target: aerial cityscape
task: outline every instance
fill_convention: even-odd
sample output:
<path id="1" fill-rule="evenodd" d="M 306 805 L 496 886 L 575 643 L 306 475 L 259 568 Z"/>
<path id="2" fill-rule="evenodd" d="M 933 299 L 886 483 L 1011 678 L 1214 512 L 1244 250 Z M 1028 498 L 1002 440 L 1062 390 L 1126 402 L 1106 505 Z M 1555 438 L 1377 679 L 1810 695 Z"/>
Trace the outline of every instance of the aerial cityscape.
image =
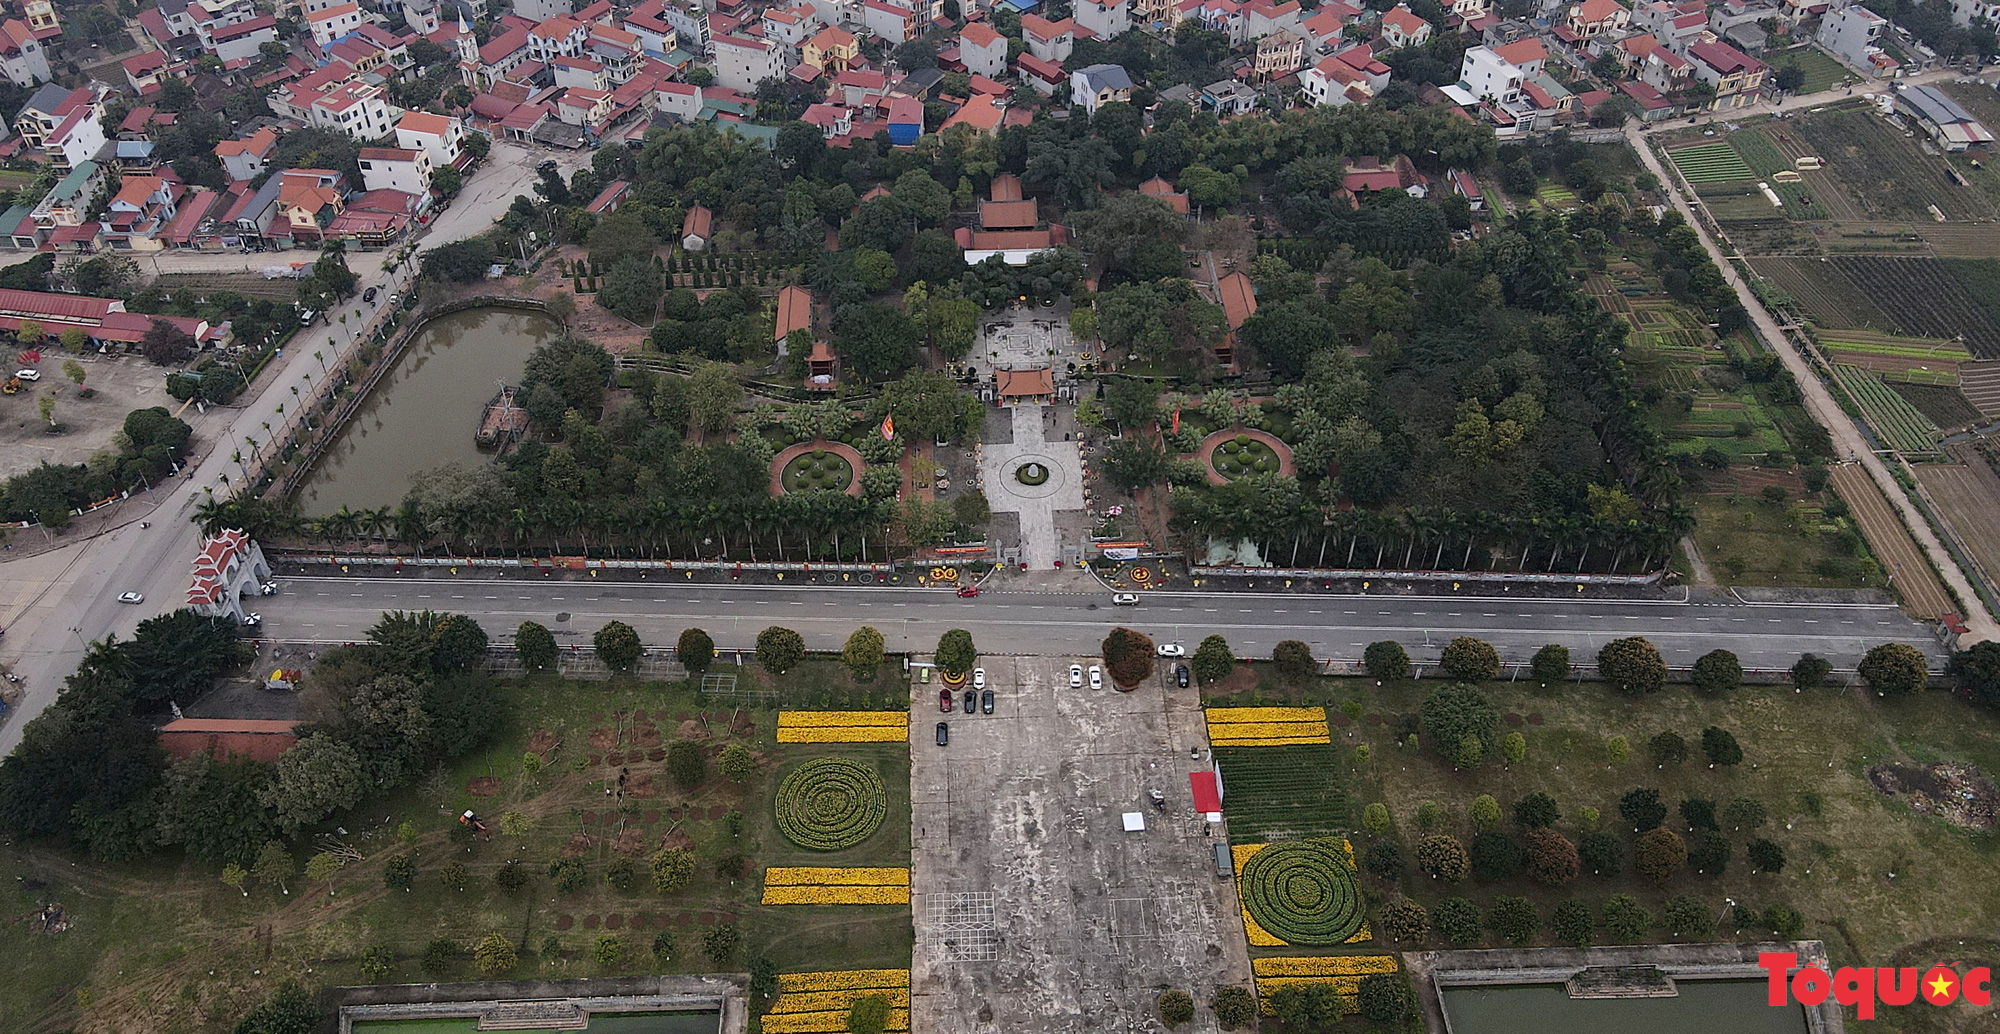
<path id="1" fill-rule="evenodd" d="M 966 1034 L 1262 1031 L 1266 1034 L 1969 1034 L 2000 1029 L 1990 972 L 2000 961 L 2000 9 L 1984 0 L 20 0 L 16 0 L 0 8 L 0 617 L 1 1032 L 215 1034 Z"/>

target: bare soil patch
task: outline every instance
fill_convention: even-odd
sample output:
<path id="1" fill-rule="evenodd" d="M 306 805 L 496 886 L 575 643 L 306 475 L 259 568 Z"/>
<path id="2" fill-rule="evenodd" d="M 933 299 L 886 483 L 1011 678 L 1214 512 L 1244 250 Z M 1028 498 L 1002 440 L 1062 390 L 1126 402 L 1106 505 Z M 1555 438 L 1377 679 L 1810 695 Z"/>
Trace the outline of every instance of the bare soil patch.
<path id="1" fill-rule="evenodd" d="M 586 834 L 579 833 L 572 836 L 568 843 L 562 848 L 561 855 L 567 858 L 579 857 L 589 852 L 597 844 L 597 839 Z"/>
<path id="2" fill-rule="evenodd" d="M 629 777 L 626 783 L 626 792 L 635 798 L 651 798 L 657 795 L 652 776 L 648 774 L 640 773 Z"/>
<path id="3" fill-rule="evenodd" d="M 491 797 L 498 793 L 501 787 L 501 782 L 497 777 L 486 776 L 478 777 L 468 781 L 466 788 L 468 795 L 476 797 Z"/>
<path id="4" fill-rule="evenodd" d="M 619 834 L 613 844 L 613 850 L 625 855 L 635 857 L 645 852 L 646 837 L 642 830 L 637 828 L 628 828 Z"/>
<path id="5" fill-rule="evenodd" d="M 588 742 L 593 749 L 601 751 L 609 751 L 616 747 L 618 743 L 617 736 L 611 729 L 601 727 L 591 730 L 588 736 Z"/>
<path id="6" fill-rule="evenodd" d="M 528 749 L 539 754 L 544 754 L 555 747 L 559 741 L 553 731 L 539 728 L 531 733 L 528 740 Z"/>
<path id="7" fill-rule="evenodd" d="M 1979 830 L 1992 830 L 2000 818 L 2000 793 L 1993 781 L 1973 766 L 1954 763 L 1933 764 L 1881 764 L 1868 769 L 1869 780 L 1881 792 L 1904 801 L 1916 812 L 1936 817 L 1957 826 Z"/>

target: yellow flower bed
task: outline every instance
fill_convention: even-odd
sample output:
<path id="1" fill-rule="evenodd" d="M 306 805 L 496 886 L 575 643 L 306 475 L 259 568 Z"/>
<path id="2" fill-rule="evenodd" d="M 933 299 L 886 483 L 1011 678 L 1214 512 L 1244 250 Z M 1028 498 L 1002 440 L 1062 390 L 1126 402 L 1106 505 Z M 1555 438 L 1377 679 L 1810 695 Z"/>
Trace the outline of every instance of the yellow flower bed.
<path id="1" fill-rule="evenodd" d="M 1284 986 L 1308 983 L 1334 983 L 1344 1015 L 1359 1012 L 1358 999 L 1359 977 L 1345 978 L 1325 978 L 1321 977 L 1305 978 L 1280 977 L 1267 979 L 1259 978 L 1257 982 L 1260 1011 L 1264 1016 L 1274 1015 L 1272 996 Z"/>
<path id="2" fill-rule="evenodd" d="M 1240 739 L 1211 738 L 1211 745 L 1221 747 L 1264 747 L 1313 744 L 1326 744 L 1331 742 L 1329 735 L 1317 736 L 1279 737 Z"/>
<path id="3" fill-rule="evenodd" d="M 1358 976 L 1396 972 L 1397 966 L 1394 957 L 1383 955 L 1361 956 L 1269 957 L 1253 959 L 1253 973 L 1258 977 L 1301 977 Z"/>
<path id="4" fill-rule="evenodd" d="M 778 743 L 850 743 L 873 742 L 903 742 L 909 737 L 907 727 L 868 726 L 842 726 L 838 727 L 781 727 L 775 732 Z"/>
<path id="5" fill-rule="evenodd" d="M 782 711 L 779 716 L 778 724 L 780 728 L 788 727 L 807 728 L 811 727 L 872 726 L 890 726 L 906 728 L 908 723 L 908 714 L 901 712 L 873 711 Z"/>
<path id="6" fill-rule="evenodd" d="M 1209 737 L 1218 742 L 1236 739 L 1295 736 L 1327 736 L 1329 732 L 1326 721 L 1312 722 L 1279 722 L 1233 723 L 1209 728 Z"/>
<path id="7" fill-rule="evenodd" d="M 778 886 L 766 888 L 761 903 L 767 905 L 908 905 L 910 898 L 908 886 Z"/>
<path id="8" fill-rule="evenodd" d="M 770 1014 L 808 1013 L 837 1010 L 846 1011 L 852 1004 L 853 1000 L 865 994 L 879 994 L 888 999 L 892 1009 L 905 1009 L 909 1007 L 910 991 L 903 988 L 884 988 L 869 990 L 785 993 L 774 1004 Z"/>
<path id="9" fill-rule="evenodd" d="M 910 877 L 908 868 L 876 867 L 771 867 L 766 869 L 764 879 L 766 886 L 908 886 Z"/>
<path id="10" fill-rule="evenodd" d="M 910 985 L 909 971 L 905 969 L 870 969 L 866 970 L 830 971 L 782 974 L 778 977 L 781 992 L 808 992 L 900 988 L 907 989 Z"/>
<path id="11" fill-rule="evenodd" d="M 1243 901 L 1239 883 L 1238 889 L 1239 909 L 1248 942 L 1252 947 L 1287 947 L 1289 943 L 1270 933 L 1254 920 Z M 1235 874 L 1239 879 L 1247 861 L 1268 844 L 1237 844 L 1231 846 L 1232 863 Z M 1350 944 L 1366 943 L 1372 940 L 1372 930 L 1369 923 L 1364 921 L 1355 933 L 1343 943 Z M 1342 846 L 1348 866 L 1354 868 L 1354 850 L 1351 842 L 1343 839 Z"/>
<path id="12" fill-rule="evenodd" d="M 1275 707 L 1245 707 L 1211 708 L 1205 711 L 1209 725 L 1273 721 L 1280 722 L 1313 721 L 1324 723 L 1326 719 L 1325 709 L 1320 707 Z"/>
<path id="13" fill-rule="evenodd" d="M 848 1009 L 844 1008 L 840 1010 L 778 1015 L 768 1014 L 762 1018 L 762 1029 L 769 1034 L 841 1034 L 847 1030 Z M 909 1030 L 909 1011 L 905 1009 L 891 1009 L 884 1027 L 884 1031 L 901 1032 Z"/>

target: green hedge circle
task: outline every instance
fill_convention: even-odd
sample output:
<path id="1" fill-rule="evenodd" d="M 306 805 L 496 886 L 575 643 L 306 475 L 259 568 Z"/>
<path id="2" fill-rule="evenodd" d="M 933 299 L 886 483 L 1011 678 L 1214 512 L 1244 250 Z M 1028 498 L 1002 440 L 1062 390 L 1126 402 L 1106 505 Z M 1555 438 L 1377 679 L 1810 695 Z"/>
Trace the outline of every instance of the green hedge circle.
<path id="1" fill-rule="evenodd" d="M 820 851 L 840 850 L 863 842 L 878 829 L 887 811 L 886 790 L 878 775 L 869 766 L 844 758 L 825 757 L 806 761 L 786 776 L 778 787 L 775 803 L 776 824 L 786 838 L 800 847 Z"/>
<path id="2" fill-rule="evenodd" d="M 1029 462 L 1016 469 L 1014 477 L 1021 483 L 1030 486 L 1037 486 L 1045 483 L 1050 478 L 1050 470 L 1046 465 L 1036 462 Z"/>
<path id="3" fill-rule="evenodd" d="M 1211 455 L 1210 463 L 1215 472 L 1227 480 L 1233 480 L 1251 473 L 1269 473 L 1279 470 L 1279 459 L 1274 449 L 1262 441 L 1243 435 L 1220 443 Z"/>
<path id="4" fill-rule="evenodd" d="M 1364 904 L 1340 841 L 1332 838 L 1273 844 L 1255 853 L 1242 868 L 1241 889 L 1245 906 L 1259 926 L 1291 945 L 1324 946 L 1343 944 L 1359 930 L 1364 920 Z"/>
<path id="5" fill-rule="evenodd" d="M 839 454 L 828 450 L 814 450 L 799 454 L 785 464 L 781 472 L 781 483 L 786 492 L 797 492 L 817 490 L 844 491 L 852 481 L 853 469 L 848 460 Z"/>

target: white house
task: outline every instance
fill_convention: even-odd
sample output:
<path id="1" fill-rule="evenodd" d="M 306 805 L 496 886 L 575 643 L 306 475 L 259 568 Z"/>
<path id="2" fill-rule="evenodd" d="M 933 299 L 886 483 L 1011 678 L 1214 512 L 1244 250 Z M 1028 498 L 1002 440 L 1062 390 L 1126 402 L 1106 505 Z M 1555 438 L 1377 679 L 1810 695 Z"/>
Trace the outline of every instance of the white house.
<path id="1" fill-rule="evenodd" d="M 405 112 L 395 125 L 395 132 L 398 148 L 425 150 L 434 169 L 452 166 L 459 160 L 465 135 L 463 123 L 458 118 L 417 111 Z"/>
<path id="2" fill-rule="evenodd" d="M 1058 64 L 1068 59 L 1073 50 L 1075 39 L 1075 24 L 1072 19 L 1066 18 L 1059 21 L 1052 21 L 1033 14 L 1023 14 L 1020 19 L 1023 40 L 1029 53 L 1039 60 Z"/>
<path id="3" fill-rule="evenodd" d="M 1876 57 L 1884 52 L 1878 42 L 1887 24 L 1887 19 L 1858 3 L 1841 10 L 1832 12 L 1823 18 L 1816 37 L 1820 45 L 1850 67 L 1872 74 L 1876 71 Z"/>
<path id="4" fill-rule="evenodd" d="M 767 41 L 743 37 L 720 35 L 711 38 L 710 42 L 714 55 L 715 84 L 744 93 L 754 93 L 759 84 L 769 79 L 780 78 L 788 71 L 783 62 L 783 48 Z"/>
<path id="5" fill-rule="evenodd" d="M 960 33 L 960 58 L 968 73 L 997 79 L 1005 74 L 1008 60 L 1008 39 L 983 22 L 973 22 L 966 25 Z"/>
<path id="6" fill-rule="evenodd" d="M 1072 103 L 1082 106 L 1093 117 L 1104 104 L 1130 101 L 1133 88 L 1132 81 L 1123 66 L 1113 64 L 1095 64 L 1071 73 Z"/>
<path id="7" fill-rule="evenodd" d="M 574 9 L 571 0 L 513 0 L 511 6 L 514 14 L 530 21 L 541 22 L 572 14 Z"/>
<path id="8" fill-rule="evenodd" d="M 1344 106 L 1351 103 L 1366 103 L 1373 99 L 1374 92 L 1364 75 L 1338 56 L 1328 56 L 1300 73 L 1300 84 L 1303 91 L 1315 106 Z"/>
<path id="9" fill-rule="evenodd" d="M 211 49 L 217 58 L 226 63 L 238 61 L 256 61 L 261 59 L 261 48 L 264 43 L 277 41 L 276 20 L 274 16 L 267 15 L 226 26 L 217 26 L 211 33 Z"/>
<path id="10" fill-rule="evenodd" d="M 215 153 L 231 180 L 239 183 L 255 179 L 267 171 L 269 159 L 275 149 L 277 134 L 269 128 L 261 128 L 248 138 L 222 141 L 215 146 Z"/>
<path id="11" fill-rule="evenodd" d="M 658 111 L 685 122 L 694 122 L 703 105 L 701 88 L 687 83 L 670 81 L 657 84 L 655 91 L 655 106 Z"/>
<path id="12" fill-rule="evenodd" d="M 0 71 L 17 86 L 31 88 L 52 78 L 44 49 L 27 23 L 19 19 L 8 19 L 0 25 Z"/>
<path id="13" fill-rule="evenodd" d="M 1411 46 L 1420 46 L 1429 40 L 1433 31 L 1431 23 L 1416 15 L 1406 6 L 1400 4 L 1382 16 L 1381 24 L 1381 37 L 1390 47 L 1398 49 Z"/>
<path id="14" fill-rule="evenodd" d="M 1131 9 L 1130 0 L 1076 0 L 1073 13 L 1074 23 L 1088 29 L 1099 38 L 1108 40 L 1122 34 L 1131 28 Z"/>
<path id="15" fill-rule="evenodd" d="M 1482 46 L 1470 48 L 1463 55 L 1460 80 L 1457 85 L 1469 93 L 1471 99 L 1511 105 L 1520 100 L 1522 82 L 1541 71 L 1547 56 L 1538 39 L 1530 38 L 1498 49 Z"/>
<path id="16" fill-rule="evenodd" d="M 307 16 L 308 27 L 316 44 L 323 48 L 328 46 L 334 41 L 359 28 L 364 20 L 359 7 L 355 3 L 349 2 L 315 12 Z"/>
<path id="17" fill-rule="evenodd" d="M 430 189 L 434 169 L 427 151 L 420 149 L 388 148 L 362 148 L 359 153 L 357 161 L 366 190 L 393 190 L 422 197 Z"/>
<path id="18" fill-rule="evenodd" d="M 316 126 L 339 130 L 357 141 L 366 142 L 376 140 L 390 133 L 403 110 L 387 102 L 383 87 L 362 81 L 352 81 L 313 101 L 310 108 L 310 123 Z"/>

